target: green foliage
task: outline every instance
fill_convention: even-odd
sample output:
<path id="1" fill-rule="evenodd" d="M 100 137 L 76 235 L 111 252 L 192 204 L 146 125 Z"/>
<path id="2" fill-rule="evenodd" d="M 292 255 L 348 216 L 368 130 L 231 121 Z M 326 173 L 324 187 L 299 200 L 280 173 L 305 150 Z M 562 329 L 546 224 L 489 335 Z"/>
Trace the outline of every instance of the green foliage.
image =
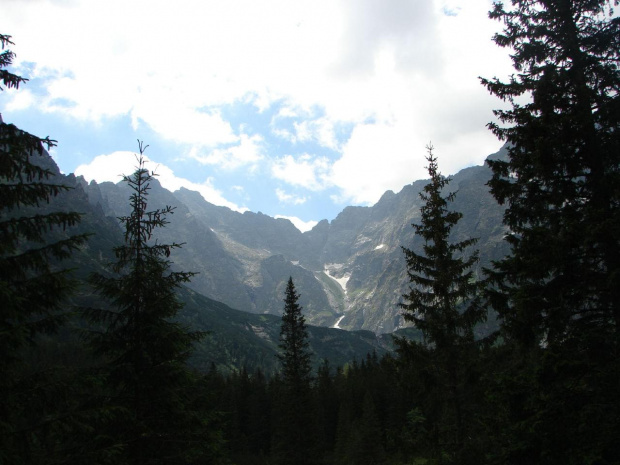
<path id="1" fill-rule="evenodd" d="M 494 37 L 498 46 L 510 48 L 516 73 L 507 81 L 482 79 L 489 92 L 510 103 L 510 109 L 494 111 L 501 124 L 490 124 L 491 131 L 508 143 L 508 160 L 489 161 L 494 176 L 489 184 L 496 199 L 507 206 L 504 218 L 512 254 L 495 264 L 490 276 L 489 300 L 500 316 L 503 337 L 520 356 L 508 357 L 500 386 L 507 395 L 506 422 L 515 436 L 497 437 L 498 449 L 504 451 L 504 459 L 510 463 L 617 463 L 620 458 L 615 440 L 620 434 L 619 416 L 620 406 L 612 378 L 617 382 L 620 314 L 620 18 L 611 11 L 612 2 L 583 0 L 524 1 L 512 0 L 509 7 L 497 2 L 489 16 L 504 22 L 505 29 Z"/>
<path id="2" fill-rule="evenodd" d="M 620 227 L 619 208 L 620 159 L 619 104 L 620 73 L 618 73 L 620 21 L 606 11 L 608 1 L 544 2 L 514 2 L 511 11 L 498 4 L 490 15 L 506 23 L 505 31 L 494 38 L 499 46 L 514 48 L 513 63 L 519 74 L 506 83 L 482 79 L 490 92 L 511 103 L 513 108 L 494 112 L 507 127 L 491 124 L 492 131 L 509 143 L 509 161 L 489 161 L 494 174 L 490 184 L 493 195 L 508 206 L 504 221 L 511 231 L 508 240 L 512 248 L 512 255 L 496 264 L 496 272 L 492 276 L 500 292 L 493 294 L 493 303 L 502 317 L 506 336 L 531 346 L 543 342 L 548 345 L 559 344 L 576 333 L 607 325 L 611 321 L 617 327 L 620 323 L 620 276 L 618 272 Z M 518 103 L 516 98 L 527 97 L 527 103 Z"/>
<path id="3" fill-rule="evenodd" d="M 281 351 L 279 358 L 282 364 L 282 376 L 285 382 L 294 389 L 300 389 L 310 381 L 311 365 L 311 355 L 309 351 L 308 335 L 301 306 L 298 303 L 299 296 L 296 291 L 292 278 L 289 278 L 285 293 L 285 305 L 282 317 L 282 321 L 279 347 Z"/>
<path id="4" fill-rule="evenodd" d="M 402 303 L 405 319 L 413 322 L 422 333 L 427 347 L 401 341 L 399 350 L 401 362 L 408 364 L 406 352 L 416 353 L 416 366 L 420 376 L 418 395 L 424 400 L 423 411 L 429 423 L 427 439 L 431 447 L 431 455 L 441 462 L 466 463 L 465 452 L 466 410 L 470 405 L 472 393 L 465 380 L 471 376 L 477 354 L 474 339 L 474 326 L 485 319 L 486 311 L 479 303 L 480 283 L 475 280 L 472 268 L 478 260 L 478 252 L 473 253 L 468 259 L 462 257 L 463 251 L 476 243 L 476 238 L 453 243 L 450 237 L 451 230 L 462 217 L 461 213 L 448 210 L 448 203 L 454 200 L 454 192 L 443 196 L 442 191 L 449 181 L 440 174 L 432 146 L 428 146 L 427 167 L 431 179 L 420 194 L 423 204 L 421 208 L 421 224 L 413 226 L 417 234 L 424 238 L 423 255 L 403 247 L 411 284 L 409 293 L 403 296 L 408 303 Z"/>
<path id="5" fill-rule="evenodd" d="M 64 237 L 55 241 L 50 241 L 50 230 L 64 231 L 80 222 L 80 214 L 73 212 L 43 212 L 42 207 L 70 187 L 53 183 L 54 173 L 40 165 L 38 159 L 46 156 L 43 145 L 54 146 L 55 141 L 34 136 L 10 124 L 0 122 L 0 294 L 2 303 L 1 364 L 12 361 L 22 345 L 42 331 L 50 331 L 57 328 L 62 318 L 56 311 L 73 286 L 65 270 L 58 269 L 51 262 L 68 258 L 86 239 L 85 235 Z M 16 87 L 26 80 L 2 69 L 2 81 L 7 88 Z M 14 55 L 7 50 L 0 55 L 0 64 L 3 68 L 11 64 Z M 10 36 L 0 35 L 3 50 L 10 43 Z"/>
<path id="6" fill-rule="evenodd" d="M 274 404 L 274 418 L 275 424 L 272 445 L 273 456 L 277 463 L 291 463 L 302 464 L 315 463 L 313 457 L 315 443 L 312 435 L 312 410 L 310 390 L 311 370 L 311 355 L 309 351 L 308 335 L 301 307 L 298 303 L 299 295 L 296 291 L 292 278 L 289 278 L 285 292 L 285 303 L 281 326 L 279 347 L 281 352 L 278 356 L 282 365 L 280 392 L 277 400 Z"/>
<path id="7" fill-rule="evenodd" d="M 423 256 L 407 248 L 402 248 L 406 258 L 408 276 L 412 284 L 409 293 L 404 295 L 405 303 L 399 304 L 404 311 L 404 318 L 415 323 L 416 327 L 421 330 L 427 343 L 441 349 L 464 343 L 473 343 L 473 330 L 475 325 L 484 319 L 485 312 L 479 305 L 478 292 L 481 286 L 475 280 L 472 268 L 479 258 L 477 250 L 467 259 L 457 255 L 476 243 L 476 239 L 470 239 L 454 243 L 450 242 L 450 232 L 462 217 L 461 213 L 448 210 L 448 203 L 454 200 L 454 192 L 442 197 L 442 189 L 449 183 L 449 179 L 443 177 L 438 170 L 437 160 L 432 153 L 433 147 L 428 145 L 427 167 L 431 180 L 420 194 L 423 204 L 421 208 L 421 224 L 413 224 L 414 231 L 424 239 Z"/>
<path id="8" fill-rule="evenodd" d="M 176 288 L 191 278 L 192 273 L 171 271 L 168 257 L 180 244 L 162 244 L 154 239 L 155 230 L 167 224 L 166 215 L 173 213 L 173 208 L 168 206 L 162 209 L 147 210 L 148 190 L 153 174 L 144 168 L 143 147 L 141 143 L 137 169 L 132 176 L 125 176 L 124 180 L 132 190 L 130 198 L 131 213 L 119 219 L 125 229 L 125 244 L 114 249 L 117 259 L 111 266 L 114 275 L 93 274 L 90 281 L 96 290 L 112 304 L 110 309 L 88 310 L 87 314 L 92 322 L 102 327 L 101 331 L 92 333 L 90 343 L 97 355 L 105 361 L 104 370 L 113 404 L 124 413 L 112 419 L 107 429 L 111 441 L 122 445 L 126 462 L 138 464 L 165 463 L 192 463 L 203 460 L 209 446 L 206 419 L 196 414 L 190 406 L 197 380 L 185 363 L 195 342 L 204 335 L 198 332 L 191 332 L 173 319 L 182 307 L 175 295 Z"/>
<path id="9" fill-rule="evenodd" d="M 59 329 L 67 316 L 65 305 L 75 286 L 68 270 L 62 268 L 61 261 L 70 257 L 86 240 L 87 235 L 71 235 L 70 231 L 80 220 L 80 214 L 75 212 L 55 211 L 54 199 L 71 188 L 54 182 L 55 173 L 45 167 L 45 145 L 49 148 L 56 143 L 48 138 L 42 139 L 0 120 L 0 374 L 0 463 L 52 463 L 63 458 L 69 460 L 68 450 L 76 448 L 69 436 L 83 430 L 79 423 L 83 413 L 76 412 L 77 399 L 64 397 L 64 393 L 70 393 L 74 370 L 52 364 L 45 366 L 34 363 L 30 354 L 41 350 L 42 335 L 53 333 Z M 12 44 L 9 36 L 0 34 L 0 41 L 3 51 L 0 55 L 0 78 L 4 87 L 15 88 L 27 80 L 5 69 L 11 65 L 14 55 L 7 47 Z"/>

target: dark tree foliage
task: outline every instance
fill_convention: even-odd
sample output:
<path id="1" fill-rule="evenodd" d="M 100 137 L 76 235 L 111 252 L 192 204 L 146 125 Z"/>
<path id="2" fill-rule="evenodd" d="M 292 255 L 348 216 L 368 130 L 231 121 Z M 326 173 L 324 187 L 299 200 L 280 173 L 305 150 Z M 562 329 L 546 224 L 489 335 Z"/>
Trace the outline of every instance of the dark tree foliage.
<path id="1" fill-rule="evenodd" d="M 465 420 L 466 389 L 464 381 L 475 357 L 474 326 L 485 319 L 486 313 L 479 300 L 480 283 L 475 279 L 472 268 L 478 260 L 477 250 L 468 258 L 463 258 L 463 252 L 477 242 L 474 238 L 452 243 L 450 236 L 451 230 L 462 217 L 461 213 L 448 210 L 449 202 L 453 201 L 455 194 L 451 193 L 444 196 L 442 192 L 449 180 L 440 174 L 432 146 L 428 146 L 427 167 L 431 179 L 419 196 L 425 202 L 421 208 L 421 223 L 413 225 L 415 232 L 424 239 L 423 255 L 403 247 L 411 286 L 409 293 L 403 296 L 406 302 L 400 305 L 405 319 L 413 322 L 422 332 L 427 348 L 409 348 L 418 352 L 425 352 L 432 376 L 433 389 L 427 392 L 427 415 L 432 418 L 437 457 L 446 453 L 460 463 L 464 463 L 463 451 L 465 439 Z M 406 351 L 406 344 L 401 343 L 401 349 Z"/>
<path id="2" fill-rule="evenodd" d="M 517 73 L 508 82 L 482 79 L 491 93 L 511 103 L 511 109 L 494 111 L 506 127 L 490 123 L 490 128 L 499 138 L 508 142 L 509 161 L 488 161 L 492 169 L 491 191 L 500 203 L 507 205 L 504 221 L 512 232 L 507 238 L 512 248 L 512 255 L 497 264 L 494 279 L 500 290 L 493 302 L 502 317 L 507 336 L 528 345 L 561 344 L 576 331 L 602 330 L 612 325 L 616 333 L 620 322 L 620 188 L 620 75 L 618 67 L 620 56 L 620 18 L 613 18 L 607 8 L 611 2 L 558 0 L 541 2 L 513 1 L 511 10 L 498 3 L 489 15 L 506 23 L 504 33 L 495 35 L 497 45 L 514 49 L 512 57 Z"/>
<path id="3" fill-rule="evenodd" d="M 504 460 L 557 463 L 617 463 L 620 458 L 617 442 L 620 433 L 617 382 L 619 378 L 620 269 L 620 19 L 610 10 L 613 2 L 598 0 L 565 0 L 529 1 L 511 0 L 509 8 L 497 2 L 489 17 L 503 21 L 505 29 L 493 39 L 499 46 L 511 49 L 516 74 L 507 81 L 481 79 L 490 92 L 511 104 L 509 109 L 495 111 L 501 124 L 489 124 L 492 131 L 508 144 L 508 160 L 489 161 L 494 176 L 489 184 L 496 199 L 507 206 L 504 221 L 511 231 L 507 238 L 513 254 L 495 264 L 490 274 L 490 301 L 501 317 L 503 338 L 521 350 L 522 356 L 512 361 L 514 373 L 504 379 L 504 391 L 509 394 L 507 420 L 513 435 L 504 450 Z"/>
<path id="4" fill-rule="evenodd" d="M 279 347 L 281 352 L 279 356 L 282 366 L 282 382 L 279 386 L 280 394 L 275 407 L 275 420 L 273 443 L 273 452 L 276 463 L 299 464 L 315 463 L 316 453 L 313 449 L 315 442 L 312 436 L 312 411 L 310 387 L 312 366 L 305 320 L 302 312 L 302 308 L 298 303 L 299 295 L 296 290 L 291 276 L 286 286 Z"/>
<path id="5" fill-rule="evenodd" d="M 43 208 L 55 197 L 71 188 L 53 182 L 54 173 L 48 169 L 41 167 L 37 159 L 47 156 L 43 146 L 52 147 L 55 141 L 34 136 L 0 120 L 0 290 L 2 318 L 1 351 L 0 363 L 10 363 L 14 361 L 21 347 L 42 331 L 50 331 L 57 328 L 63 317 L 56 312 L 63 299 L 67 296 L 73 285 L 66 270 L 59 269 L 50 262 L 68 258 L 86 239 L 85 235 L 67 237 L 53 242 L 49 241 L 49 231 L 56 229 L 63 231 L 80 222 L 80 214 L 73 212 L 44 212 Z M 3 86 L 17 88 L 24 79 L 1 68 Z M 4 68 L 12 63 L 13 53 L 6 49 L 0 56 L 0 67 Z M 10 36 L 0 35 L 3 50 L 10 43 Z"/>
<path id="6" fill-rule="evenodd" d="M 284 379 L 278 377 L 268 380 L 259 372 L 250 375 L 244 370 L 224 378 L 216 373 L 211 373 L 209 377 L 214 396 L 219 402 L 218 407 L 229 420 L 225 431 L 233 462 L 241 465 L 278 463 L 365 464 L 390 463 L 408 463 L 401 454 L 403 443 L 406 412 L 412 408 L 412 397 L 405 396 L 401 389 L 401 374 L 390 355 L 380 359 L 375 355 L 369 355 L 364 361 L 354 362 L 332 373 L 328 364 L 322 364 L 315 382 L 310 383 L 311 407 L 304 415 L 305 423 L 303 432 L 307 445 L 302 445 L 304 455 L 293 450 L 283 451 L 277 442 L 282 439 L 280 427 L 292 425 L 281 414 L 285 389 Z M 267 447 L 270 439 L 276 444 L 271 450 Z M 299 414 L 300 407 L 296 406 L 293 413 Z"/>
<path id="7" fill-rule="evenodd" d="M 5 124 L 0 116 L 0 459 L 0 463 L 51 463 L 64 453 L 66 459 L 70 454 L 62 449 L 66 446 L 64 432 L 71 429 L 72 413 L 63 410 L 67 404 L 54 397 L 62 390 L 58 373 L 26 365 L 25 352 L 36 347 L 42 334 L 55 332 L 66 319 L 66 300 L 76 285 L 67 270 L 62 268 L 61 261 L 67 258 L 85 242 L 86 235 L 71 235 L 68 230 L 80 222 L 80 213 L 54 211 L 53 199 L 71 188 L 54 182 L 55 173 L 44 167 L 43 160 L 48 156 L 43 146 L 52 147 L 55 141 L 34 136 L 10 124 Z M 18 88 L 26 79 L 12 73 L 7 69 L 15 56 L 7 47 L 12 44 L 9 36 L 0 34 L 0 41 L 3 51 L 0 55 L 0 92 L 5 88 Z"/>
<path id="8" fill-rule="evenodd" d="M 91 334 L 91 346 L 106 362 L 107 381 L 112 391 L 112 402 L 124 413 L 113 420 L 108 432 L 111 440 L 124 450 L 124 461 L 136 464 L 192 463 L 203 459 L 209 444 L 203 419 L 192 413 L 190 403 L 193 374 L 185 364 L 193 343 L 202 337 L 202 333 L 191 332 L 173 319 L 182 307 L 174 292 L 183 283 L 189 281 L 193 273 L 171 271 L 168 258 L 173 250 L 182 244 L 161 244 L 153 237 L 156 229 L 167 225 L 166 216 L 173 213 L 173 207 L 167 206 L 162 209 L 147 210 L 149 185 L 153 175 L 144 167 L 143 148 L 141 143 L 137 169 L 131 176 L 124 176 L 124 180 L 132 190 L 130 198 L 131 212 L 129 216 L 119 218 L 125 229 L 125 244 L 114 249 L 117 259 L 111 266 L 112 276 L 94 274 L 90 280 L 95 289 L 112 304 L 109 310 L 89 310 L 90 320 L 102 326 L 104 330 Z"/>
<path id="9" fill-rule="evenodd" d="M 282 375 L 284 382 L 294 389 L 300 389 L 305 387 L 309 384 L 311 376 L 311 355 L 309 351 L 308 334 L 306 328 L 305 319 L 302 313 L 302 308 L 298 303 L 299 295 L 296 291 L 292 278 L 289 278 L 285 293 L 285 303 L 281 327 L 279 347 L 281 351 L 279 358 L 282 364 Z"/>
<path id="10" fill-rule="evenodd" d="M 475 281 L 472 268 L 478 261 L 477 251 L 466 259 L 461 256 L 465 250 L 476 243 L 477 239 L 473 238 L 454 243 L 450 239 L 451 230 L 462 217 L 461 213 L 447 209 L 450 202 L 454 201 L 455 193 L 449 193 L 444 197 L 441 192 L 450 180 L 440 174 L 432 146 L 428 146 L 427 167 L 431 180 L 420 194 L 424 204 L 421 208 L 421 224 L 412 224 L 416 234 L 424 238 L 423 254 L 418 254 L 406 247 L 402 248 L 406 258 L 408 275 L 412 285 L 408 294 L 402 295 L 406 302 L 401 304 L 405 320 L 414 322 L 417 328 L 421 330 L 427 343 L 439 349 L 474 342 L 473 330 L 475 325 L 484 319 L 486 314 L 479 304 L 478 292 L 481 286 Z"/>

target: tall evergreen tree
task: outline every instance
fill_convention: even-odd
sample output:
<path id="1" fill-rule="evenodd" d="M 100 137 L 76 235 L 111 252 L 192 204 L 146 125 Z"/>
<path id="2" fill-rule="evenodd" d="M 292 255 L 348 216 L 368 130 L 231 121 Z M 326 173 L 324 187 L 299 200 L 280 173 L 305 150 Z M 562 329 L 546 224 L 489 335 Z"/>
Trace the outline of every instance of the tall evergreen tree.
<path id="1" fill-rule="evenodd" d="M 610 8 L 618 2 L 599 0 L 512 0 L 509 7 L 497 2 L 489 17 L 503 21 L 506 28 L 493 39 L 499 46 L 509 48 L 516 72 L 508 81 L 481 79 L 491 93 L 510 103 L 510 109 L 494 111 L 501 124 L 489 124 L 492 131 L 508 144 L 508 160 L 489 161 L 494 174 L 489 184 L 496 199 L 507 207 L 503 222 L 510 228 L 508 239 L 513 254 L 496 263 L 489 277 L 495 288 L 488 294 L 501 319 L 503 337 L 521 350 L 522 356 L 515 364 L 516 372 L 508 382 L 519 390 L 510 402 L 521 399 L 509 421 L 515 435 L 507 453 L 508 460 L 553 463 L 616 463 L 620 458 L 616 439 L 620 433 L 617 382 L 619 378 L 620 275 L 620 20 Z"/>
<path id="2" fill-rule="evenodd" d="M 185 363 L 195 341 L 201 338 L 201 333 L 191 332 L 173 319 L 182 307 L 175 294 L 176 289 L 191 278 L 193 273 L 172 271 L 168 259 L 172 250 L 182 245 L 177 243 L 163 244 L 154 239 L 155 230 L 167 224 L 166 216 L 173 213 L 173 206 L 147 211 L 147 199 L 153 174 L 144 167 L 143 147 L 141 143 L 137 169 L 132 175 L 123 178 L 132 191 L 130 198 L 131 213 L 127 216 L 119 218 L 125 229 L 125 244 L 114 249 L 117 260 L 110 268 L 114 275 L 93 274 L 91 282 L 101 295 L 110 301 L 112 308 L 107 310 L 90 310 L 89 315 L 93 322 L 103 325 L 103 331 L 92 334 L 91 343 L 97 353 L 107 361 L 106 371 L 113 401 L 124 414 L 112 423 L 109 434 L 112 441 L 124 449 L 126 462 L 138 465 L 147 464 L 182 464 L 204 459 L 203 454 L 208 445 L 202 420 L 189 407 L 189 393 L 194 381 L 192 373 Z"/>
<path id="3" fill-rule="evenodd" d="M 52 261 L 65 259 L 85 241 L 85 235 L 73 236 L 50 242 L 49 231 L 55 229 L 63 231 L 80 222 L 80 214 L 75 212 L 44 211 L 44 207 L 60 194 L 71 188 L 53 182 L 54 172 L 42 166 L 40 160 L 47 156 L 43 146 L 51 147 L 55 145 L 55 141 L 34 136 L 10 124 L 3 123 L 0 117 L 0 289 L 2 318 L 1 349 L 0 363 L 11 363 L 18 355 L 19 349 L 41 331 L 51 331 L 57 328 L 63 317 L 57 311 L 62 301 L 72 289 L 73 283 L 66 271 L 53 266 Z M 25 79 L 4 69 L 12 63 L 13 53 L 6 49 L 0 56 L 0 75 L 4 86 L 17 88 Z M 0 35 L 3 50 L 10 43 L 10 36 Z"/>
<path id="4" fill-rule="evenodd" d="M 424 239 L 423 254 L 418 254 L 412 250 L 402 247 L 406 259 L 409 278 L 412 284 L 409 293 L 402 295 L 406 302 L 400 305 L 404 312 L 405 320 L 414 322 L 417 328 L 421 330 L 427 343 L 440 349 L 464 343 L 472 343 L 474 326 L 484 318 L 485 313 L 479 304 L 478 292 L 481 286 L 475 281 L 472 267 L 478 262 L 478 251 L 474 252 L 469 258 L 465 259 L 461 254 L 478 241 L 474 238 L 452 243 L 450 235 L 452 229 L 462 217 L 462 213 L 448 210 L 448 204 L 454 200 L 455 193 L 449 193 L 444 197 L 441 192 L 450 181 L 438 171 L 437 159 L 433 154 L 433 147 L 428 145 L 428 172 L 431 179 L 419 196 L 424 203 L 421 209 L 421 223 L 412 225 L 416 233 Z M 458 308 L 466 304 L 461 312 Z"/>
<path id="5" fill-rule="evenodd" d="M 62 260 L 67 258 L 85 242 L 86 235 L 70 235 L 67 230 L 80 222 L 80 213 L 54 210 L 53 199 L 71 188 L 54 181 L 55 173 L 44 166 L 47 155 L 44 145 L 49 149 L 56 141 L 36 137 L 10 124 L 5 124 L 0 116 L 0 458 L 0 463 L 49 463 L 57 458 L 56 452 L 66 446 L 61 431 L 71 429 L 60 418 L 70 421 L 67 411 L 60 413 L 62 402 L 50 402 L 49 398 L 57 394 L 58 382 L 54 373 L 37 372 L 23 363 L 24 349 L 35 346 L 39 335 L 56 331 L 65 319 L 67 312 L 63 307 L 75 284 L 67 269 L 62 268 Z M 0 43 L 3 51 L 0 55 L 0 92 L 5 88 L 16 88 L 27 80 L 8 71 L 15 55 L 6 47 L 12 44 L 9 36 L 0 34 Z"/>
<path id="6" fill-rule="evenodd" d="M 499 2 L 489 16 L 504 21 L 506 29 L 494 39 L 499 46 L 513 49 L 512 59 L 518 74 L 506 82 L 482 79 L 491 93 L 511 103 L 512 109 L 494 111 L 506 127 L 490 123 L 490 128 L 499 138 L 508 142 L 508 161 L 498 160 L 488 161 L 492 169 L 491 191 L 499 202 L 508 205 L 503 222 L 512 230 L 507 239 L 512 248 L 512 255 L 496 264 L 495 282 L 501 288 L 494 302 L 503 320 L 506 336 L 529 346 L 562 344 L 573 332 L 612 326 L 617 334 L 620 323 L 620 99 L 620 19 L 607 10 L 612 2 L 586 0 L 514 1 L 509 11 Z"/>
<path id="7" fill-rule="evenodd" d="M 469 357 L 474 349 L 474 326 L 485 318 L 486 312 L 480 305 L 479 293 L 480 283 L 475 279 L 472 268 L 478 260 L 477 251 L 465 259 L 462 255 L 465 250 L 476 243 L 474 238 L 452 243 L 450 235 L 452 229 L 462 217 L 461 213 L 449 210 L 448 206 L 455 196 L 454 192 L 443 196 L 442 190 L 451 181 L 440 174 L 436 158 L 433 154 L 433 147 L 429 145 L 427 158 L 430 181 L 419 195 L 424 203 L 421 209 L 421 223 L 413 225 L 415 232 L 424 239 L 423 254 L 419 254 L 403 246 L 411 286 L 409 292 L 403 296 L 405 303 L 400 303 L 405 320 L 413 322 L 421 330 L 438 373 L 437 385 L 442 391 L 439 402 L 444 405 L 436 408 L 449 413 L 440 418 L 438 441 L 446 445 L 448 453 L 456 457 L 461 453 L 464 441 L 464 390 L 463 375 L 470 361 Z"/>
<path id="8" fill-rule="evenodd" d="M 281 327 L 279 347 L 281 351 L 279 358 L 282 364 L 282 376 L 285 383 L 293 389 L 299 389 L 304 388 L 309 384 L 312 369 L 311 364 L 311 355 L 309 351 L 308 335 L 305 322 L 305 318 L 302 313 L 302 308 L 298 302 L 299 296 L 296 291 L 292 278 L 289 278 L 285 293 L 285 303 Z"/>
<path id="9" fill-rule="evenodd" d="M 278 463 L 291 464 L 306 464 L 314 462 L 312 427 L 311 384 L 311 354 L 309 350 L 308 335 L 302 309 L 298 302 L 298 296 L 291 276 L 286 287 L 279 346 L 281 351 L 279 356 L 282 366 L 282 375 L 281 397 L 275 407 L 275 411 L 277 419 L 274 434 L 273 454 Z"/>

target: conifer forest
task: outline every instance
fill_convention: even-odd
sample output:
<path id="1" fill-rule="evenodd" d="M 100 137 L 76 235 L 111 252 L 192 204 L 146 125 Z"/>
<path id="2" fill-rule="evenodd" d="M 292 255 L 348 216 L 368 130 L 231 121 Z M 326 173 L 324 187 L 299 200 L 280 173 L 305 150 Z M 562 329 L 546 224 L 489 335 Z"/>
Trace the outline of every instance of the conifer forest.
<path id="1" fill-rule="evenodd" d="M 0 464 L 220 464 L 261 465 L 332 464 L 345 465 L 520 464 L 620 465 L 620 18 L 613 8 L 618 1 L 590 0 L 510 0 L 495 3 L 488 15 L 503 26 L 492 40 L 511 57 L 515 71 L 508 80 L 482 75 L 480 82 L 498 101 L 495 121 L 487 126 L 506 147 L 507 157 L 487 160 L 492 176 L 486 187 L 503 210 L 508 254 L 477 271 L 480 260 L 476 237 L 455 237 L 453 230 L 466 214 L 451 207 L 460 194 L 440 172 L 441 155 L 430 143 L 426 148 L 428 182 L 420 193 L 421 213 L 411 228 L 424 247 L 401 244 L 409 290 L 400 297 L 400 313 L 415 331 L 391 336 L 391 349 L 338 363 L 315 354 L 294 277 L 282 284 L 280 329 L 276 356 L 269 364 L 225 370 L 201 356 L 200 345 L 217 339 L 217 330 L 202 330 L 181 314 L 185 301 L 179 297 L 196 273 L 174 267 L 175 254 L 186 245 L 183 238 L 165 242 L 159 232 L 175 221 L 175 205 L 153 207 L 149 197 L 156 174 L 144 167 L 145 144 L 139 141 L 135 173 L 124 173 L 129 213 L 116 219 L 123 234 L 119 243 L 102 237 L 96 224 L 84 224 L 81 209 L 67 210 L 74 187 L 57 181 L 58 175 L 42 161 L 57 141 L 36 136 L 0 118 Z M 1 34 L 0 89 L 27 87 L 27 78 L 13 73 L 12 36 Z M 93 259 L 87 252 L 96 245 L 109 244 L 106 255 Z M 482 334 L 476 329 L 492 320 L 492 330 Z"/>

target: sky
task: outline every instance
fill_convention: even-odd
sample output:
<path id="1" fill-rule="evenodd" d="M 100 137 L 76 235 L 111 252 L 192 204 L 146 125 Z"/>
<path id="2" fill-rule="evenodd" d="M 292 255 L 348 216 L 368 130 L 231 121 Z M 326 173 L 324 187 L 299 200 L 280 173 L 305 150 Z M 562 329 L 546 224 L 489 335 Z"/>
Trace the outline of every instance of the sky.
<path id="1" fill-rule="evenodd" d="M 149 146 L 145 154 L 163 186 L 173 191 L 183 187 L 200 192 L 207 201 L 242 212 L 247 210 L 290 219 L 303 232 L 324 218 L 331 221 L 348 205 L 374 205 L 386 190 L 397 192 L 417 179 L 426 179 L 426 146 L 431 142 L 442 173 L 448 175 L 468 166 L 478 165 L 503 145 L 485 126 L 494 119 L 492 111 L 505 105 L 481 86 L 478 76 L 506 78 L 512 70 L 508 52 L 491 41 L 502 25 L 488 18 L 492 0 L 162 0 L 2 0 L 2 34 L 12 35 L 16 57 L 11 71 L 29 79 L 22 87 L 0 92 L 0 112 L 4 120 L 40 137 L 49 136 L 59 142 L 51 154 L 62 171 L 98 181 L 120 181 L 120 175 L 134 172 L 139 139 Z"/>

